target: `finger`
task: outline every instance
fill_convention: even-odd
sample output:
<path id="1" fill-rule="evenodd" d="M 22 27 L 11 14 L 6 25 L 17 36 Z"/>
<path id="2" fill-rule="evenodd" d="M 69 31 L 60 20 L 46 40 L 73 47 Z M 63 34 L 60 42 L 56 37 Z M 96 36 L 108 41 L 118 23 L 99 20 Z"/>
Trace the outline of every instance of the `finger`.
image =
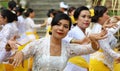
<path id="1" fill-rule="evenodd" d="M 15 68 L 16 66 L 15 67 L 16 61 L 15 58 L 12 64 Z"/>
<path id="2" fill-rule="evenodd" d="M 24 60 L 22 60 L 22 66 L 24 69 Z"/>
<path id="3" fill-rule="evenodd" d="M 17 45 L 13 44 L 15 45 L 12 45 L 11 49 L 12 47 L 12 50 L 14 50 L 18 49 Z"/>
<path id="4" fill-rule="evenodd" d="M 21 44 L 20 44 L 17 40 L 16 43 L 17 44 L 21 46 L 23 45 Z"/>
<path id="5" fill-rule="evenodd" d="M 22 62 L 21 58 L 18 62 L 19 63 L 15 66 L 19 66 Z"/>
<path id="6" fill-rule="evenodd" d="M 17 38 L 17 36 L 15 35 L 11 38 L 9 39 L 14 40 L 18 39 Z"/>

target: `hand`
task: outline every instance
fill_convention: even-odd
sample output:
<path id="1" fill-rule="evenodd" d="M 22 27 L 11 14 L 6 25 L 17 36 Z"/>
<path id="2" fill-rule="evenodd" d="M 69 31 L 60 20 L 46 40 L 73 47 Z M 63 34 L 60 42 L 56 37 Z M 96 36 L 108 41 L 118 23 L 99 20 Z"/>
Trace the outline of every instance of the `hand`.
<path id="1" fill-rule="evenodd" d="M 89 37 L 90 39 L 95 40 L 100 40 L 106 38 L 105 34 L 106 35 L 107 34 L 107 30 L 104 30 L 104 29 L 100 32 L 102 33 L 94 34 L 90 34 Z"/>
<path id="2" fill-rule="evenodd" d="M 19 66 L 22 62 L 22 65 L 24 68 L 23 63 L 23 58 L 24 56 L 22 52 L 20 50 L 19 52 L 15 52 L 17 53 L 12 57 L 11 57 L 13 60 L 12 65 L 15 67 Z"/>
<path id="3" fill-rule="evenodd" d="M 16 41 L 17 36 L 13 36 L 15 37 L 10 38 L 10 40 L 8 40 L 8 41 L 5 48 L 7 52 L 8 51 L 17 49 L 17 45 L 15 44 L 22 45 Z"/>
<path id="4" fill-rule="evenodd" d="M 85 37 L 82 41 L 81 39 L 81 44 L 87 44 L 91 42 L 92 41 L 88 38 L 90 37 Z"/>
<path id="5" fill-rule="evenodd" d="M 116 61 L 116 63 L 120 63 L 120 57 L 114 61 Z"/>
<path id="6" fill-rule="evenodd" d="M 115 16 L 116 17 L 112 17 L 110 18 L 104 23 L 103 28 L 115 28 L 119 26 L 116 24 L 120 19 L 119 18 Z"/>

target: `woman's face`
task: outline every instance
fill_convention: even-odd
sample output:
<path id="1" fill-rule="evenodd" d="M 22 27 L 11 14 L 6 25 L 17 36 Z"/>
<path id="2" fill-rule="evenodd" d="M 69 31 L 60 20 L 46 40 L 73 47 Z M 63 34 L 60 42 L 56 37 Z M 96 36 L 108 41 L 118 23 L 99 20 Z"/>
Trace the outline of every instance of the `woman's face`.
<path id="1" fill-rule="evenodd" d="M 69 23 L 71 23 L 67 20 L 61 19 L 63 20 L 60 20 L 57 24 L 57 25 L 52 26 L 52 36 L 53 36 L 58 39 L 60 39 L 64 38 L 67 34 L 69 30 Z"/>
<path id="2" fill-rule="evenodd" d="M 30 15 L 31 18 L 34 18 L 35 16 L 35 12 L 31 12 Z"/>
<path id="3" fill-rule="evenodd" d="M 3 18 L 1 14 L 0 15 L 0 25 L 4 25 L 6 22 L 6 18 Z"/>
<path id="4" fill-rule="evenodd" d="M 103 16 L 99 18 L 102 23 L 103 25 L 108 18 L 109 20 L 110 15 L 109 17 L 108 12 L 107 10 L 103 15 Z"/>
<path id="5" fill-rule="evenodd" d="M 87 10 L 82 10 L 84 11 L 80 11 L 82 12 L 80 13 L 78 18 L 77 21 L 78 26 L 82 29 L 86 29 L 89 25 L 91 21 L 91 16 L 89 11 Z"/>

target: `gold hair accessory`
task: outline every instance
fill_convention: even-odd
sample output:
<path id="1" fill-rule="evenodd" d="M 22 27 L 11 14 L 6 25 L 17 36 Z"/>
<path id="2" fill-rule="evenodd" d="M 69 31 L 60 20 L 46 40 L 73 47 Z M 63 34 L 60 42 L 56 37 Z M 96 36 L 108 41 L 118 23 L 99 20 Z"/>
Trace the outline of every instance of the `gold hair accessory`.
<path id="1" fill-rule="evenodd" d="M 94 13 L 94 9 L 90 9 L 91 16 L 93 17 L 95 14 Z"/>

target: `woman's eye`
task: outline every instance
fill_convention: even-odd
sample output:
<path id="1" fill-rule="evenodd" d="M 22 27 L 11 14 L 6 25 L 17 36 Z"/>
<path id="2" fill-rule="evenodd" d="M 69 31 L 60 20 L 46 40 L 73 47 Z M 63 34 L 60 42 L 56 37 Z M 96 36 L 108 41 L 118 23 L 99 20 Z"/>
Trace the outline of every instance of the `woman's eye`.
<path id="1" fill-rule="evenodd" d="M 58 26 L 62 24 L 61 23 L 57 23 Z"/>
<path id="2" fill-rule="evenodd" d="M 91 19 L 93 17 L 89 16 L 87 17 Z"/>
<path id="3" fill-rule="evenodd" d="M 84 16 L 86 15 L 82 16 L 84 18 L 87 16 Z"/>
<path id="4" fill-rule="evenodd" d="M 69 26 L 68 25 L 64 25 L 65 28 L 69 28 Z"/>

